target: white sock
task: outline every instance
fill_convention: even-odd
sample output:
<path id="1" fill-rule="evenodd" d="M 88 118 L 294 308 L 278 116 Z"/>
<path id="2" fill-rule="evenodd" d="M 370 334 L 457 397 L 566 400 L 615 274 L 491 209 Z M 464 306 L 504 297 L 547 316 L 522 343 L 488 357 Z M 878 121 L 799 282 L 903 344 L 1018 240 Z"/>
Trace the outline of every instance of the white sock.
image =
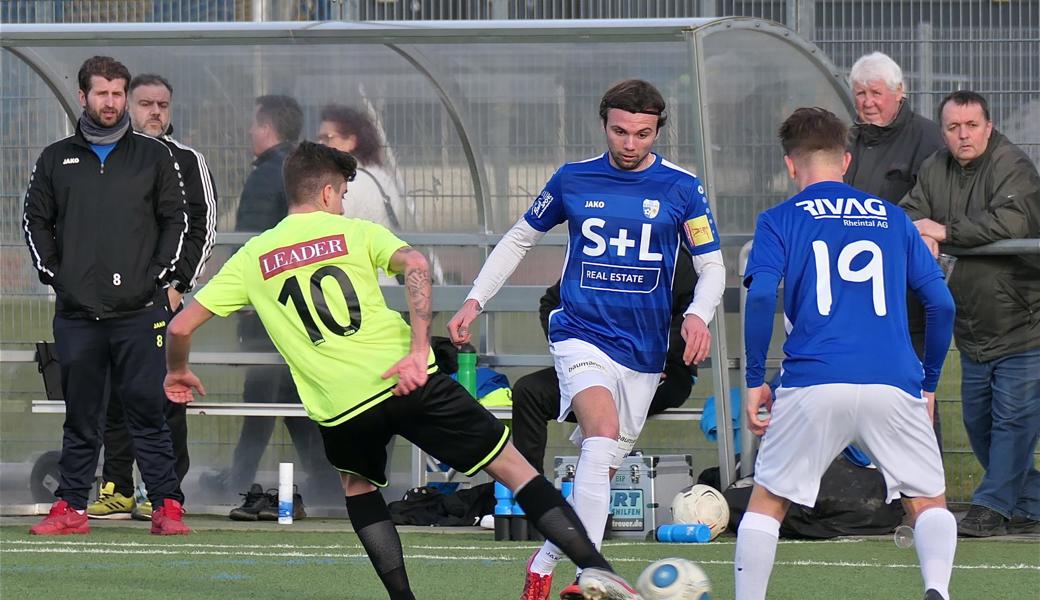
<path id="1" fill-rule="evenodd" d="M 957 527 L 955 517 L 945 508 L 930 508 L 918 515 L 914 529 L 914 542 L 920 565 L 925 590 L 933 589 L 940 593 L 944 599 L 949 599 L 949 587 L 957 539 Z"/>
<path id="2" fill-rule="evenodd" d="M 591 540 L 597 548 L 601 547 L 609 506 L 610 491 L 609 470 L 617 449 L 617 440 L 603 437 L 590 437 L 582 441 L 580 457 L 576 467 L 574 485 L 571 502 Z M 557 563 L 564 557 L 561 550 L 550 542 L 546 541 L 531 563 L 531 571 L 540 574 L 551 574 Z"/>
<path id="3" fill-rule="evenodd" d="M 770 516 L 751 512 L 746 512 L 741 520 L 737 533 L 738 537 L 735 552 L 734 568 L 735 578 L 735 600 L 764 600 L 775 557 L 779 534 L 780 522 Z"/>

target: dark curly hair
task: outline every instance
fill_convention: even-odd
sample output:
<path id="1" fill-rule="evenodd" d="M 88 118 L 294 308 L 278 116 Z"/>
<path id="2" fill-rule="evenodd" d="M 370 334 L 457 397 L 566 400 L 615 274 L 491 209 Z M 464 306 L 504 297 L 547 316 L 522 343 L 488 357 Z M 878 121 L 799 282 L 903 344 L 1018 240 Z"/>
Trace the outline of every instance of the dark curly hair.
<path id="1" fill-rule="evenodd" d="M 356 146 L 351 152 L 358 160 L 359 164 L 371 166 L 382 166 L 384 162 L 383 149 L 378 131 L 372 121 L 365 114 L 358 110 L 341 104 L 328 104 L 320 110 L 320 121 L 334 123 L 339 134 L 344 137 L 355 136 Z"/>

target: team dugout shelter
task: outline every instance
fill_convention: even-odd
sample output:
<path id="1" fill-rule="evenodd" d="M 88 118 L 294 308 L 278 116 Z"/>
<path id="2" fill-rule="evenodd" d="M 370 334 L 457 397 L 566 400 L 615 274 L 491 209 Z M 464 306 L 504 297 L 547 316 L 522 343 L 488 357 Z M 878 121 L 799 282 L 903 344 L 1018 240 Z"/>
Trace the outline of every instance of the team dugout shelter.
<path id="1" fill-rule="evenodd" d="M 637 447 L 653 453 L 694 453 L 697 468 L 721 464 L 724 487 L 734 478 L 734 442 L 732 430 L 720 426 L 717 447 L 706 444 L 694 421 L 706 396 L 716 396 L 720 424 L 730 421 L 730 397 L 742 387 L 739 276 L 739 251 L 750 240 L 757 214 L 793 194 L 775 135 L 781 121 L 798 106 L 821 106 L 851 122 L 854 110 L 845 78 L 816 47 L 777 23 L 747 18 L 709 19 L 385 22 L 146 23 L 5 25 L 0 41 L 5 84 L 2 137 L 4 172 L 2 325 L 0 403 L 0 452 L 6 465 L 0 483 L 0 505 L 23 504 L 34 458 L 61 446 L 61 404 L 47 401 L 32 356 L 33 341 L 52 339 L 53 294 L 36 280 L 21 234 L 21 199 L 34 162 L 43 146 L 72 133 L 79 114 L 76 73 L 83 60 L 97 54 L 113 56 L 137 73 L 160 73 L 173 84 L 173 136 L 204 154 L 218 186 L 217 247 L 205 271 L 210 276 L 253 232 L 239 231 L 234 220 L 239 196 L 253 159 L 247 131 L 257 95 L 286 94 L 297 99 L 304 111 L 303 139 L 315 139 L 322 106 L 339 102 L 370 114 L 385 144 L 386 166 L 395 175 L 405 202 L 399 235 L 438 261 L 441 271 L 434 289 L 435 333 L 442 333 L 491 248 L 530 205 L 559 164 L 597 156 L 607 148 L 597 109 L 602 93 L 619 79 L 642 78 L 656 85 L 666 98 L 668 119 L 654 151 L 701 177 L 717 220 L 727 264 L 729 289 L 714 321 L 712 358 L 702 367 L 686 412 L 675 419 L 650 420 Z M 299 408 L 243 404 L 240 388 L 246 367 L 281 363 L 276 353 L 244 351 L 232 317 L 197 334 L 191 362 L 209 391 L 202 413 L 229 418 L 188 418 L 193 473 L 227 465 L 244 414 L 303 414 Z M 551 363 L 537 314 L 539 296 L 560 276 L 567 235 L 560 226 L 533 249 L 478 322 L 480 362 L 515 378 Z M 392 479 L 406 487 L 416 484 L 415 455 L 397 452 Z M 392 307 L 407 308 L 401 287 L 383 288 Z M 190 496 L 192 473 L 184 483 Z"/>

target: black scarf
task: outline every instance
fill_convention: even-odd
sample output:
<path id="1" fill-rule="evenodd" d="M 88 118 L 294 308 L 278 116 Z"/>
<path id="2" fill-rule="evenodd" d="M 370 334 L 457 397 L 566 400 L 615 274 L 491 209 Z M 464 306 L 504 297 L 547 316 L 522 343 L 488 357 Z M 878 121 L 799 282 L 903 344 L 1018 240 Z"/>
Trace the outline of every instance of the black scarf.
<path id="1" fill-rule="evenodd" d="M 115 143 L 122 138 L 130 126 L 130 121 L 128 111 L 124 111 L 122 118 L 116 124 L 111 127 L 106 127 L 98 123 L 84 110 L 79 119 L 79 127 L 82 134 L 85 139 L 92 144 L 103 145 L 111 144 Z"/>

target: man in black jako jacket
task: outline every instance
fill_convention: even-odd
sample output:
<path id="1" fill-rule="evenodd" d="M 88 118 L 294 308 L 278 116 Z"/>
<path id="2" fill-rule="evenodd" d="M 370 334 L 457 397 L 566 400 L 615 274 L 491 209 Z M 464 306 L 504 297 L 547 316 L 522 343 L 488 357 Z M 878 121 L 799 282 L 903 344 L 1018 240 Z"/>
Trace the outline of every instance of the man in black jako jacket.
<path id="1" fill-rule="evenodd" d="M 173 277 L 189 227 L 180 175 L 170 150 L 158 140 L 132 132 L 126 107 L 129 70 L 111 57 L 94 56 L 84 62 L 78 74 L 79 100 L 84 109 L 74 135 L 45 147 L 36 163 L 26 196 L 24 218 L 27 246 L 41 282 L 52 286 L 56 296 L 54 335 L 62 371 L 62 385 L 66 409 L 57 499 L 46 518 L 29 531 L 40 536 L 90 532 L 85 510 L 98 459 L 100 420 L 104 415 L 106 377 L 123 401 L 137 461 L 154 508 L 151 533 L 164 535 L 189 533 L 182 520 L 182 498 L 175 472 L 170 433 L 164 415 L 165 398 L 160 383 L 165 377 L 165 330 L 171 315 L 164 288 Z"/>

